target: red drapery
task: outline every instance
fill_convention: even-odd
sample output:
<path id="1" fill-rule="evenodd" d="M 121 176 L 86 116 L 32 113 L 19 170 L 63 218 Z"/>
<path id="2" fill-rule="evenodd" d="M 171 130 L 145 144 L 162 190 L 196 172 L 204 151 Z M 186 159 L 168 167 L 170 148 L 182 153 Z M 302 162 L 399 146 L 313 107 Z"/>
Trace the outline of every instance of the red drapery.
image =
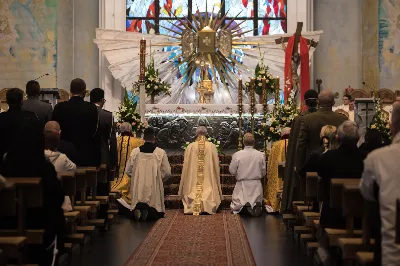
<path id="1" fill-rule="evenodd" d="M 309 51 L 306 39 L 300 36 L 300 61 L 301 59 L 300 66 L 300 87 L 301 103 L 303 104 L 305 92 L 310 89 L 310 81 L 309 58 Z M 289 39 L 285 54 L 284 84 L 285 84 L 284 91 L 284 97 L 285 101 L 287 100 L 291 91 L 292 87 L 292 56 L 294 45 L 295 36 L 289 37 Z"/>

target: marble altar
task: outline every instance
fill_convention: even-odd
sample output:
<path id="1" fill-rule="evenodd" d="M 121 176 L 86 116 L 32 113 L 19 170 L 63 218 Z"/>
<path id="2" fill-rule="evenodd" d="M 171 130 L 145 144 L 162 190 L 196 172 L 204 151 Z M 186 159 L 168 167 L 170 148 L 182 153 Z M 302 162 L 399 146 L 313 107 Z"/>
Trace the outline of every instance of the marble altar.
<path id="1" fill-rule="evenodd" d="M 150 126 L 156 129 L 156 136 L 158 144 L 165 149 L 181 149 L 185 142 L 190 142 L 194 141 L 196 128 L 199 126 L 206 126 L 209 136 L 216 139 L 221 142 L 222 149 L 237 149 L 239 132 L 238 122 L 239 116 L 238 105 L 230 104 L 224 105 L 220 104 L 146 104 L 146 118 Z M 242 130 L 243 134 L 251 131 L 250 118 L 251 118 L 250 109 L 250 105 L 243 105 L 243 126 Z M 255 132 L 261 131 L 264 113 L 262 104 L 257 104 L 255 114 Z M 256 148 L 263 149 L 263 139 L 261 135 L 256 134 Z M 268 111 L 273 111 L 273 105 L 268 105 Z"/>

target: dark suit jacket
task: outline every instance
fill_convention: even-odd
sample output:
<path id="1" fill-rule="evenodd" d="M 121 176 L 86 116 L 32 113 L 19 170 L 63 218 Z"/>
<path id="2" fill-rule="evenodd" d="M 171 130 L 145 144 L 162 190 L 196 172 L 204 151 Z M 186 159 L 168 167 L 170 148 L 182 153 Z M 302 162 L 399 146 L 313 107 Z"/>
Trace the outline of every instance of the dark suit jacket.
<path id="1" fill-rule="evenodd" d="M 29 111 L 35 113 L 38 117 L 42 125 L 42 128 L 44 128 L 45 124 L 49 121 L 51 120 L 53 108 L 52 108 L 51 104 L 40 101 L 39 98 L 33 97 L 28 98 L 28 99 L 23 101 L 23 104 L 22 109 L 26 111 Z"/>
<path id="2" fill-rule="evenodd" d="M 301 124 L 303 120 L 304 116 L 305 116 L 316 111 L 312 110 L 302 111 L 298 116 L 296 116 L 292 122 L 289 140 L 289 144 L 287 150 L 286 164 L 285 167 L 284 178 L 283 199 L 281 208 L 282 212 L 292 208 L 292 202 L 296 196 L 294 192 L 294 188 L 296 187 L 295 177 L 294 174 L 295 160 L 297 144 L 297 140 L 299 133 Z"/>
<path id="3" fill-rule="evenodd" d="M 116 134 L 115 130 L 113 117 L 112 113 L 101 108 L 97 106 L 99 114 L 99 124 L 98 133 L 101 139 L 101 163 L 106 165 L 110 168 L 114 168 L 117 164 L 118 159 Z"/>
<path id="4" fill-rule="evenodd" d="M 34 151 L 34 145 L 41 145 L 36 138 L 37 134 L 43 135 L 41 126 L 38 118 L 35 113 L 30 112 L 21 110 L 20 106 L 17 108 L 10 107 L 7 112 L 0 113 L 0 163 L 2 162 L 3 154 L 12 152 L 19 153 L 24 152 L 24 150 L 32 148 Z M 26 144 L 30 144 L 29 148 Z"/>
<path id="5" fill-rule="evenodd" d="M 52 119 L 58 122 L 61 128 L 61 140 L 73 144 L 76 150 L 76 158 L 73 162 L 78 166 L 93 166 L 98 167 L 101 163 L 101 142 L 100 137 L 97 133 L 99 122 L 99 116 L 96 105 L 88 102 L 85 102 L 83 98 L 75 96 L 68 101 L 57 104 L 54 109 Z"/>
<path id="6" fill-rule="evenodd" d="M 329 108 L 321 108 L 316 112 L 305 116 L 301 125 L 300 130 L 299 136 L 297 142 L 297 150 L 296 161 L 295 165 L 297 169 L 300 169 L 311 152 L 312 151 L 318 149 L 320 146 L 320 132 L 323 126 L 328 125 L 332 125 L 337 127 L 347 120 L 346 116 L 334 112 Z"/>
<path id="7" fill-rule="evenodd" d="M 324 193 L 323 204 L 321 212 L 320 224 L 326 228 L 345 228 L 345 219 L 342 214 L 341 210 L 334 209 L 330 208 L 330 180 L 333 178 L 361 178 L 363 170 L 363 162 L 365 157 L 361 151 L 357 148 L 356 143 L 352 144 L 343 144 L 336 150 L 330 150 L 321 156 L 318 169 L 318 174 L 321 178 L 324 189 Z"/>

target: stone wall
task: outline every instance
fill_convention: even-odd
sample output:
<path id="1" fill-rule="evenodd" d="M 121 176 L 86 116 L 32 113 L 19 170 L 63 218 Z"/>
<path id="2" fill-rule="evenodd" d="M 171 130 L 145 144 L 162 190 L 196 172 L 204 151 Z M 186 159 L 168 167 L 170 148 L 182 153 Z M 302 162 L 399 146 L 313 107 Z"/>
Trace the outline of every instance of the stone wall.
<path id="1" fill-rule="evenodd" d="M 322 79 L 322 89 L 329 89 L 340 94 L 339 99 L 336 101 L 341 104 L 344 90 L 349 86 L 356 89 L 362 88 L 363 77 L 362 72 L 362 0 L 338 0 L 334 1 L 330 0 L 318 0 L 314 2 L 314 29 L 324 31 L 319 44 L 316 50 L 314 65 L 314 79 Z"/>

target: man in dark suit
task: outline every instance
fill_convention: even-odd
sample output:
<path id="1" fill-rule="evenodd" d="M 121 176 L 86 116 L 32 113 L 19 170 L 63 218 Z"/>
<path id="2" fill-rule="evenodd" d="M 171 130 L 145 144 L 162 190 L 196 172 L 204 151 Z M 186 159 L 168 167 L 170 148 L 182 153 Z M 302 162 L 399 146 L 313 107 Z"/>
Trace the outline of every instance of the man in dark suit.
<path id="1" fill-rule="evenodd" d="M 24 140 L 25 146 L 27 142 L 32 147 L 37 144 L 33 137 L 42 133 L 40 122 L 36 114 L 32 112 L 22 110 L 23 95 L 23 91 L 17 88 L 12 88 L 6 92 L 6 100 L 9 107 L 7 112 L 0 113 L 0 163 L 2 162 L 4 154 L 5 154 L 13 150 Z M 14 151 L 24 153 L 24 146 L 20 146 L 18 151 Z"/>
<path id="2" fill-rule="evenodd" d="M 52 120 L 56 121 L 60 124 L 61 132 L 61 141 L 62 141 L 68 144 L 76 150 L 76 154 L 75 158 L 69 157 L 77 166 L 90 166 L 99 167 L 101 163 L 101 148 L 100 139 L 97 133 L 99 122 L 99 116 L 97 108 L 94 104 L 84 101 L 86 90 L 86 83 L 81 79 L 78 78 L 71 81 L 70 90 L 72 96 L 69 101 L 63 102 L 56 105 L 53 112 Z M 69 156 L 60 146 L 59 150 Z"/>
<path id="3" fill-rule="evenodd" d="M 26 111 L 29 111 L 35 113 L 38 117 L 43 128 L 46 123 L 51 120 L 52 114 L 52 108 L 51 104 L 43 102 L 44 101 L 39 100 L 40 92 L 40 86 L 38 82 L 33 80 L 30 80 L 26 85 L 26 93 L 28 97 L 28 99 L 23 101 L 22 109 Z"/>
<path id="4" fill-rule="evenodd" d="M 307 110 L 301 112 L 292 122 L 286 159 L 284 178 L 283 198 L 281 206 L 281 211 L 286 212 L 292 208 L 292 203 L 294 200 L 298 200 L 299 188 L 299 181 L 296 182 L 296 177 L 294 173 L 296 151 L 297 149 L 297 140 L 299 133 L 301 124 L 303 120 L 304 116 L 313 113 L 317 111 L 317 105 L 318 93 L 314 90 L 309 90 L 305 93 L 304 97 L 307 108 Z"/>
<path id="5" fill-rule="evenodd" d="M 342 214 L 341 210 L 330 208 L 330 180 L 333 178 L 361 178 L 363 171 L 365 155 L 358 149 L 357 144 L 359 139 L 358 126 L 353 122 L 348 120 L 338 127 L 337 134 L 340 145 L 337 150 L 330 150 L 321 156 L 318 168 L 318 174 L 321 178 L 324 189 L 324 197 L 320 220 L 320 225 L 326 228 L 345 228 L 345 219 Z"/>
<path id="6" fill-rule="evenodd" d="M 297 169 L 301 169 L 311 152 L 320 148 L 320 132 L 323 126 L 330 125 L 337 127 L 347 120 L 347 116 L 333 112 L 332 108 L 335 103 L 333 93 L 329 91 L 322 91 L 318 97 L 319 108 L 317 112 L 304 116 L 303 120 L 300 127 L 300 132 L 297 141 L 296 161 L 295 166 Z M 300 200 L 305 200 L 305 182 L 306 184 L 305 176 L 300 176 Z"/>
<path id="7" fill-rule="evenodd" d="M 98 134 L 101 141 L 101 164 L 107 164 L 107 171 L 108 181 L 112 181 L 111 170 L 115 170 L 118 161 L 117 146 L 116 134 L 114 125 L 114 121 L 112 113 L 103 109 L 105 102 L 104 95 L 104 91 L 100 88 L 94 88 L 90 93 L 90 102 L 96 105 L 99 115 L 99 121 Z M 97 190 L 97 194 L 100 196 L 109 196 L 109 182 L 105 183 L 98 183 Z M 100 218 L 107 220 L 108 216 L 107 209 L 108 211 L 108 205 L 105 204 L 101 206 L 99 214 Z"/>

